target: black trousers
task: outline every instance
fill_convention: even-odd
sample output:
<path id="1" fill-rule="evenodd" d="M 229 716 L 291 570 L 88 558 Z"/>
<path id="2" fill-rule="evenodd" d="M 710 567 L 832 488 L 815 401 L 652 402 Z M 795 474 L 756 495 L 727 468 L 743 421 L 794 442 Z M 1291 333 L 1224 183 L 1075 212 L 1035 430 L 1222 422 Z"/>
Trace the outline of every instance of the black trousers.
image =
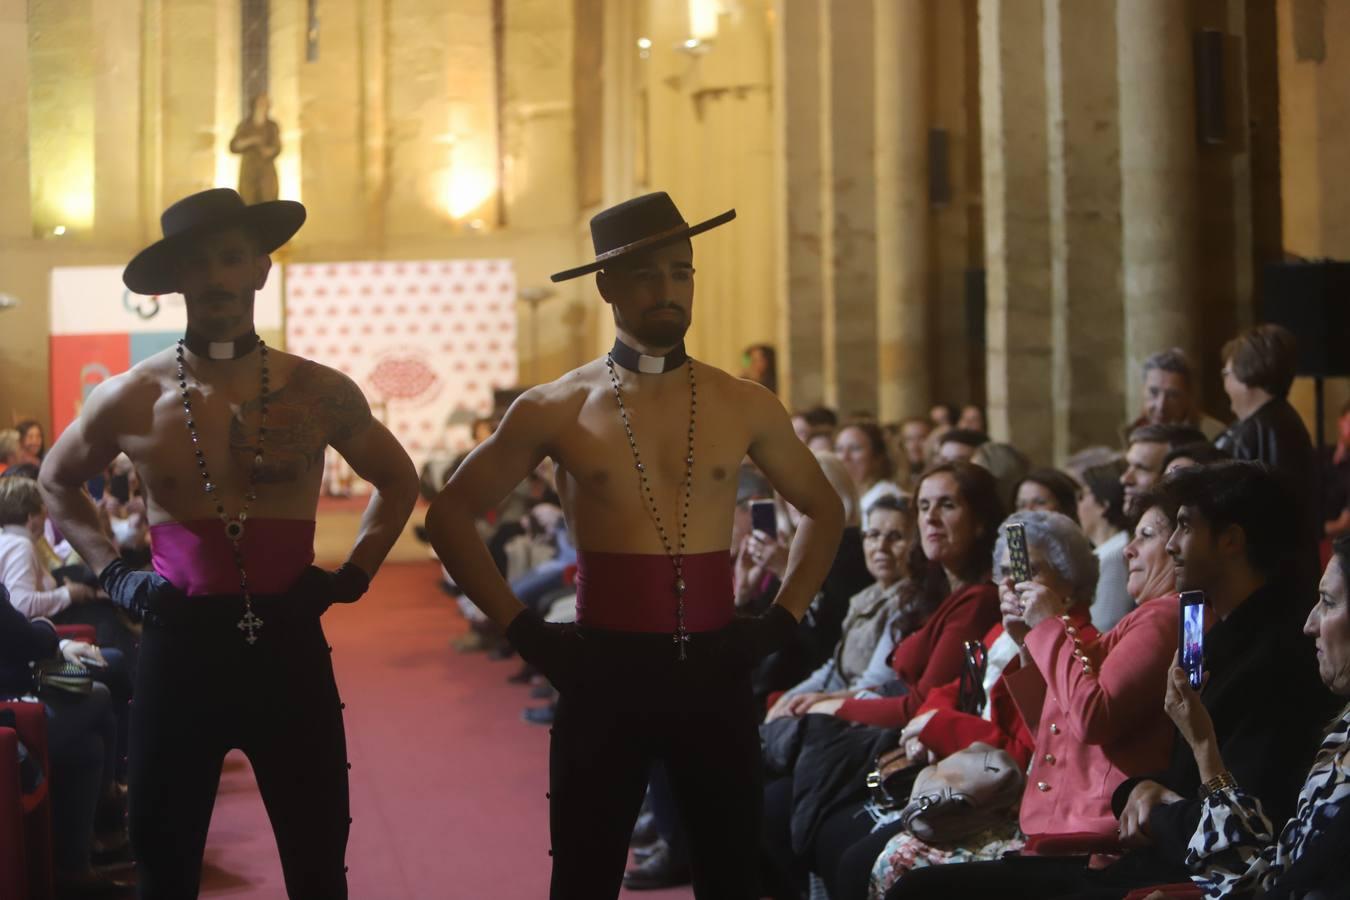
<path id="1" fill-rule="evenodd" d="M 760 748 L 746 651 L 736 646 L 730 630 L 691 636 L 686 661 L 679 661 L 670 635 L 618 633 L 579 628 L 568 677 L 562 681 L 550 751 L 550 826 L 552 845 L 551 900 L 601 900 L 619 895 L 632 829 L 642 803 L 652 762 L 662 760 L 688 840 L 695 895 L 700 900 L 757 898 L 756 851 L 761 804 Z"/>
<path id="2" fill-rule="evenodd" d="M 886 895 L 886 900 L 911 900 L 915 898 L 934 898 L 940 900 L 962 897 L 1034 898 L 1038 900 L 1118 900 L 1136 888 L 1159 884 L 1185 882 L 1189 880 L 1186 869 L 1166 863 L 1148 850 L 1130 852 L 1117 862 L 1099 871 L 1088 868 L 1088 857 L 1033 857 L 1009 856 L 1000 860 L 925 867 L 907 871 Z"/>
<path id="3" fill-rule="evenodd" d="M 232 749 L 241 749 L 249 758 L 278 844 L 288 895 L 292 898 L 346 898 L 344 857 L 350 824 L 346 750 L 341 708 L 327 644 L 318 619 L 319 602 L 296 596 L 254 598 L 254 611 L 265 623 L 252 646 L 236 626 L 244 610 L 241 597 L 184 597 L 160 578 L 152 613 L 146 613 L 133 706 L 129 768 L 130 835 L 138 866 L 140 898 L 195 898 L 198 894 L 203 851 L 224 757 Z"/>

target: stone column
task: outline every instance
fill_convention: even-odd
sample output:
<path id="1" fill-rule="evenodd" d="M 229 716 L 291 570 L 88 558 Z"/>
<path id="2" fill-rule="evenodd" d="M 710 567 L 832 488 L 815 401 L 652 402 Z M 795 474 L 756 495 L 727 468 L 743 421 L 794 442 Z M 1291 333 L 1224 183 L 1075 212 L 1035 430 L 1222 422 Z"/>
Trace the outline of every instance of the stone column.
<path id="1" fill-rule="evenodd" d="M 91 0 L 77 0 L 69 3 L 33 3 L 29 10 L 28 91 L 29 113 L 29 157 L 33 227 L 38 234 L 49 235 L 60 226 L 68 236 L 88 236 L 94 225 L 94 64 L 90 49 L 94 43 Z"/>
<path id="2" fill-rule="evenodd" d="M 782 311 L 778 334 L 780 391 L 792 407 L 801 408 L 822 402 L 825 397 L 824 346 L 821 331 L 824 292 L 822 183 L 823 163 L 820 26 L 822 13 L 818 0 L 778 0 L 775 6 L 774 101 L 778 246 L 777 292 Z"/>
<path id="3" fill-rule="evenodd" d="M 1045 24 L 1042 5 L 1012 0 L 980 0 L 979 29 L 987 295 L 987 415 L 993 437 L 1015 444 L 1036 462 L 1048 462 L 1053 454 L 1052 301 L 1050 239 L 1046 80 L 1044 69 Z"/>
<path id="4" fill-rule="evenodd" d="M 931 256 L 928 148 L 930 72 L 927 0 L 879 0 L 874 4 L 876 161 L 875 198 L 879 416 L 884 421 L 895 421 L 906 415 L 923 414 L 929 402 L 928 319 L 934 289 Z"/>
<path id="5" fill-rule="evenodd" d="M 1176 345 L 1194 352 L 1193 310 L 1196 285 L 1196 151 L 1192 54 L 1189 4 L 1168 0 L 1132 0 L 1118 4 L 1116 19 L 1120 113 L 1126 384 L 1125 417 L 1138 412 L 1141 396 L 1140 365 L 1147 354 Z"/>
<path id="6" fill-rule="evenodd" d="M 1116 0 L 1046 0 L 1045 47 L 1049 137 L 1050 213 L 1054 407 L 1053 460 L 1061 460 L 1074 451 L 1090 445 L 1117 445 L 1120 424 L 1124 373 L 1121 323 L 1124 313 L 1121 283 L 1121 182 L 1119 160 L 1118 81 L 1116 71 Z"/>
<path id="7" fill-rule="evenodd" d="M 175 0 L 161 4 L 158 25 L 159 30 L 160 108 L 146 113 L 158 117 L 162 139 L 162 196 L 147 219 L 156 220 L 161 209 L 185 196 L 214 186 L 216 174 L 216 153 L 217 25 L 215 0 Z"/>
<path id="8" fill-rule="evenodd" d="M 140 3 L 136 0 L 101 0 L 93 5 L 94 121 L 95 214 L 99 237 L 134 244 L 139 240 L 144 226 L 141 204 L 141 143 L 140 139 L 141 81 L 142 69 Z"/>
<path id="9" fill-rule="evenodd" d="M 11 86 L 4 103 L 0 103 L 0 195 L 6 199 L 0 205 L 0 240 L 31 237 L 29 139 L 29 105 L 28 0 L 0 0 L 0 83 Z"/>
<path id="10" fill-rule="evenodd" d="M 824 133 L 822 137 L 825 177 L 824 200 L 824 346 L 825 399 L 844 415 L 877 409 L 878 382 L 876 201 L 872 181 L 876 149 L 875 115 L 874 18 L 871 6 L 860 4 L 822 4 L 821 56 Z"/>

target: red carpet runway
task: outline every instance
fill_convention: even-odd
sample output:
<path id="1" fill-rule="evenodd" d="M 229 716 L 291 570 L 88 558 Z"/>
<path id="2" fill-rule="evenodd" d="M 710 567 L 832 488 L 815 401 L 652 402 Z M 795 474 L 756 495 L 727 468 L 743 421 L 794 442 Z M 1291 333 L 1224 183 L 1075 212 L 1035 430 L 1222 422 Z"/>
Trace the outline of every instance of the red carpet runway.
<path id="1" fill-rule="evenodd" d="M 441 900 L 445 898 L 536 900 L 547 897 L 549 867 L 546 799 L 547 730 L 521 721 L 520 712 L 530 702 L 526 689 L 505 682 L 518 663 L 489 661 L 483 654 L 458 655 L 448 645 L 466 626 L 457 609 L 435 586 L 439 567 L 428 563 L 385 566 L 369 595 L 353 607 L 334 606 L 324 617 L 344 702 L 351 771 L 353 828 L 347 856 L 351 895 L 356 900 Z M 202 897 L 282 900 L 285 895 L 275 844 L 247 762 L 233 753 L 226 764 L 208 843 Z M 668 900 L 693 896 L 687 889 L 626 895 Z"/>

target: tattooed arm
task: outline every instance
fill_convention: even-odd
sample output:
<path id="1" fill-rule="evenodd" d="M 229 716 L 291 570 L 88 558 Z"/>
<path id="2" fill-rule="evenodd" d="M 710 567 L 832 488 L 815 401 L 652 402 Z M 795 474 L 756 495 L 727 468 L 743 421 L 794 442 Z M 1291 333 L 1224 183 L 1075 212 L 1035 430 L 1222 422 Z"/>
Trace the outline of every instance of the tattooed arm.
<path id="1" fill-rule="evenodd" d="M 318 429 L 320 439 L 313 453 L 315 463 L 322 465 L 323 446 L 331 445 L 340 453 L 358 476 L 372 484 L 374 491 L 361 521 L 360 530 L 349 560 L 369 576 L 373 576 L 398 538 L 412 511 L 418 495 L 418 479 L 413 463 L 395 437 L 372 416 L 368 403 L 355 383 L 340 373 L 318 364 L 304 363 L 280 394 L 288 394 L 287 403 L 295 403 L 308 410 L 309 416 L 293 423 L 299 433 Z M 269 398 L 269 423 L 277 405 Z M 297 461 L 304 454 L 296 452 Z"/>

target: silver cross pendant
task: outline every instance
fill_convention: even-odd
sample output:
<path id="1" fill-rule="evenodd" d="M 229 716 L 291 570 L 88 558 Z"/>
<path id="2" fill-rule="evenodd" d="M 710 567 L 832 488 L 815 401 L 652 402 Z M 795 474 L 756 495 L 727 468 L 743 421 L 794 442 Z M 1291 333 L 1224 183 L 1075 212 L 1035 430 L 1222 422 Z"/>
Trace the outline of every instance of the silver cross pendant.
<path id="1" fill-rule="evenodd" d="M 672 635 L 673 642 L 677 645 L 679 654 L 678 658 L 682 661 L 687 661 L 686 646 L 690 640 L 690 636 L 681 624 L 677 631 Z"/>
<path id="2" fill-rule="evenodd" d="M 255 643 L 258 639 L 256 633 L 263 626 L 264 622 L 261 618 L 255 615 L 250 608 L 241 620 L 237 623 L 237 628 L 246 633 L 246 641 L 251 645 Z"/>

